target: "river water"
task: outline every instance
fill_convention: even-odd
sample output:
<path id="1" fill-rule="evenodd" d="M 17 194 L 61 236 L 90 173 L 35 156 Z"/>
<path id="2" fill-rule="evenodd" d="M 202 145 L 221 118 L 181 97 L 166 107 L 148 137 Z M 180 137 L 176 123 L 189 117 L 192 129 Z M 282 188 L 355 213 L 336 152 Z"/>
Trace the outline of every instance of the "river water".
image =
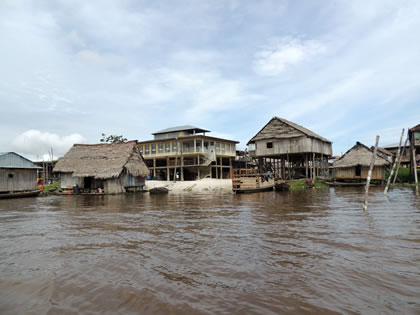
<path id="1" fill-rule="evenodd" d="M 345 313 L 420 313 L 420 202 L 411 189 L 394 189 L 385 197 L 382 191 L 371 188 L 368 215 L 364 215 L 362 209 L 363 191 L 359 188 L 326 189 L 279 193 L 271 192 L 242 195 L 220 194 L 197 194 L 85 196 L 55 196 L 0 201 L 0 314 L 93 314 L 248 314 Z"/>

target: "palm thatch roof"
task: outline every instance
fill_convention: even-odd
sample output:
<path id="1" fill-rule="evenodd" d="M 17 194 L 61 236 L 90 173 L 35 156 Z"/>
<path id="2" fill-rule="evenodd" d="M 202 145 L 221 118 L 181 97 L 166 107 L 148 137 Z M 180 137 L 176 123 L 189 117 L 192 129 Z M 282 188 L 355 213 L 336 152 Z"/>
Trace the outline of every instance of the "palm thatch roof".
<path id="1" fill-rule="evenodd" d="M 280 117 L 273 117 L 255 136 L 248 141 L 247 145 L 253 142 L 258 140 L 271 139 L 278 139 L 291 138 L 305 136 L 323 141 L 323 142 L 332 143 L 332 142 L 325 138 L 320 136 L 312 131 L 304 127 Z"/>
<path id="2" fill-rule="evenodd" d="M 130 141 L 128 142 L 105 144 L 96 144 L 92 145 L 86 144 L 76 144 L 59 160 L 54 168 L 54 172 L 71 173 L 73 177 L 94 177 L 100 179 L 115 178 L 120 176 L 124 169 L 133 176 L 147 176 L 149 171 L 142 157 L 138 151 L 137 145 L 137 141 Z"/>
<path id="3" fill-rule="evenodd" d="M 333 163 L 333 168 L 346 168 L 353 167 L 358 165 L 365 166 L 369 167 L 372 159 L 373 154 L 373 150 L 358 141 L 357 143 L 342 156 Z M 384 166 L 390 164 L 390 162 L 377 153 L 377 155 L 375 159 L 374 166 Z"/>

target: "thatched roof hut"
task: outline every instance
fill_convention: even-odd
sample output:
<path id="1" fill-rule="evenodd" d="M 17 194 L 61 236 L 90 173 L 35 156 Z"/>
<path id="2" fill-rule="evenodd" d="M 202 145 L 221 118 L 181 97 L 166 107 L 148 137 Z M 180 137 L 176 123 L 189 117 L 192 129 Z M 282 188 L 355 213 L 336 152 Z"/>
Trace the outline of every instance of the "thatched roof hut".
<path id="1" fill-rule="evenodd" d="M 133 177 L 145 177 L 149 175 L 149 171 L 144 161 L 137 148 L 137 141 L 107 144 L 96 144 L 92 145 L 86 144 L 75 144 L 57 163 L 53 171 L 56 172 L 70 174 L 74 178 L 93 178 L 97 180 L 119 179 L 123 174 Z M 124 182 L 120 184 L 124 187 Z M 80 186 L 82 183 L 76 183 Z"/>
<path id="2" fill-rule="evenodd" d="M 373 155 L 373 149 L 370 148 L 359 142 L 355 145 L 342 156 L 333 163 L 333 167 L 335 175 L 335 179 L 342 180 L 364 180 L 367 178 L 369 169 Z M 389 160 L 383 157 L 383 154 L 377 152 L 372 173 L 372 180 L 385 181 L 385 167 L 390 164 Z"/>
<path id="3" fill-rule="evenodd" d="M 277 117 L 273 117 L 255 136 L 248 141 L 248 145 L 249 144 L 258 140 L 271 139 L 279 139 L 300 137 L 304 135 L 305 136 L 323 141 L 323 142 L 332 143 L 327 138 L 322 137 L 310 130 L 293 122 L 287 120 L 283 118 Z"/>
<path id="4" fill-rule="evenodd" d="M 345 168 L 352 167 L 358 165 L 362 166 L 369 167 L 372 159 L 373 150 L 358 141 L 357 143 L 342 156 L 333 163 L 333 168 Z M 387 166 L 390 162 L 379 154 L 378 153 L 375 159 L 374 166 Z"/>

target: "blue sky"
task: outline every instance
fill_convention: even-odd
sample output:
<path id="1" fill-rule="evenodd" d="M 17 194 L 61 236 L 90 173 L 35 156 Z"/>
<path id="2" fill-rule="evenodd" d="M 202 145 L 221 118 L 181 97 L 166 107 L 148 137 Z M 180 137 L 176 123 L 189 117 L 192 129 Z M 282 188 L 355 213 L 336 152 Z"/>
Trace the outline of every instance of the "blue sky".
<path id="1" fill-rule="evenodd" d="M 335 155 L 344 152 L 358 141 L 372 146 L 376 134 L 381 136 L 380 145 L 398 142 L 402 129 L 420 124 L 420 1 L 326 1 L 221 1 L 34 1 L 4 0 L 0 2 L 0 111 L 0 151 L 13 150 L 30 157 L 41 157 L 52 147 L 56 155 L 62 155 L 74 142 L 97 143 L 102 134 L 121 134 L 130 139 L 147 140 L 152 132 L 172 126 L 189 124 L 212 130 L 212 135 L 234 139 L 241 142 L 240 148 L 274 116 L 282 117 L 302 125 L 331 140 Z"/>

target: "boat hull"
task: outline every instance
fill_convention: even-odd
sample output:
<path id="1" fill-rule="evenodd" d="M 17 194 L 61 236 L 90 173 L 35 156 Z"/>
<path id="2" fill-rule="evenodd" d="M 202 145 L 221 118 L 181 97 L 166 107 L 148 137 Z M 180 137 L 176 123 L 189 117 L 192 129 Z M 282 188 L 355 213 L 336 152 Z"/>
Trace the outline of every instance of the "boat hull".
<path id="1" fill-rule="evenodd" d="M 20 192 L 12 193 L 0 194 L 0 199 L 4 199 L 21 198 L 30 197 L 34 197 L 38 196 L 41 192 L 40 190 L 34 190 L 36 191 Z"/>
<path id="2" fill-rule="evenodd" d="M 274 183 L 272 186 L 262 187 L 263 188 L 244 189 L 240 189 L 232 190 L 236 193 L 254 193 L 268 191 L 273 191 L 274 187 Z"/>

